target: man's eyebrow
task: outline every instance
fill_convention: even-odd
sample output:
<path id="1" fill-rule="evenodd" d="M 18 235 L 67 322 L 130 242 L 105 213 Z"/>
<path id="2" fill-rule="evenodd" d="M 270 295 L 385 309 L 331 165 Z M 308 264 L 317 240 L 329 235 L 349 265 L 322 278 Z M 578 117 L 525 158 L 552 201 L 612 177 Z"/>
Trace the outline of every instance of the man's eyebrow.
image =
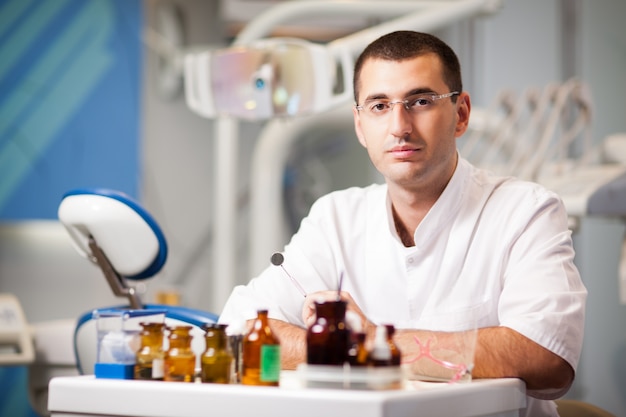
<path id="1" fill-rule="evenodd" d="M 368 96 L 364 99 L 364 102 L 375 101 L 373 100 L 389 99 L 389 98 L 386 94 L 382 93 L 375 93 Z"/>
<path id="2" fill-rule="evenodd" d="M 438 94 L 430 88 L 426 87 L 420 87 L 411 90 L 407 92 L 404 96 L 405 98 L 421 94 Z M 386 100 L 390 99 L 388 95 L 384 93 L 375 93 L 368 96 L 364 99 L 364 102 L 368 102 L 376 100 Z"/>
<path id="3" fill-rule="evenodd" d="M 430 88 L 424 87 L 422 88 L 417 88 L 412 90 L 407 93 L 406 97 L 422 94 L 437 94 L 435 91 Z"/>

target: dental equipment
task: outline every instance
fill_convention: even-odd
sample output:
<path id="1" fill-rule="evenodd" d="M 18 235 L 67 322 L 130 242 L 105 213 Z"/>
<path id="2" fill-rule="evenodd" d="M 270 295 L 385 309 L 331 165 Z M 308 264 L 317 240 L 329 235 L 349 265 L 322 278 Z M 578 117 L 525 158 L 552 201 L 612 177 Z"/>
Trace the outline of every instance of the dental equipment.
<path id="1" fill-rule="evenodd" d="M 105 189 L 78 189 L 67 192 L 63 198 L 58 210 L 59 219 L 68 232 L 77 251 L 83 256 L 100 267 L 114 294 L 128 299 L 128 305 L 109 308 L 98 308 L 84 314 L 79 318 L 74 335 L 74 346 L 79 373 L 93 373 L 97 360 L 97 344 L 98 338 L 97 319 L 113 311 L 121 313 L 119 317 L 125 317 L 126 312 L 132 317 L 150 314 L 164 314 L 166 326 L 185 325 L 192 325 L 192 333 L 195 337 L 192 344 L 193 351 L 201 353 L 204 349 L 204 325 L 217 322 L 217 315 L 203 311 L 177 306 L 153 304 L 143 304 L 135 288 L 128 285 L 127 280 L 142 280 L 152 277 L 162 269 L 167 258 L 167 245 L 164 234 L 152 216 L 137 202 L 125 194 L 118 191 Z"/>
<path id="2" fill-rule="evenodd" d="M 121 193 L 103 189 L 85 190 L 79 189 L 66 193 L 58 209 L 59 219 L 67 230 L 77 251 L 82 255 L 98 265 L 102 271 L 114 294 L 118 296 L 127 297 L 131 308 L 138 309 L 142 308 L 142 304 L 135 289 L 127 285 L 126 278 L 134 280 L 144 279 L 152 276 L 161 269 L 167 259 L 167 245 L 163 234 L 153 218 L 129 197 Z"/>
<path id="3" fill-rule="evenodd" d="M 533 181 L 541 182 L 542 178 L 566 173 L 587 165 L 597 151 L 590 146 L 590 134 L 592 107 L 590 95 L 587 85 L 576 79 L 570 79 L 563 83 L 550 83 L 540 90 L 530 87 L 517 97 L 513 92 L 505 90 L 500 92 L 488 110 L 484 113 L 478 112 L 477 116 L 482 116 L 482 123 L 470 122 L 470 131 L 464 145 L 459 147 L 462 155 L 478 166 L 495 171 L 502 175 L 510 175 Z M 574 160 L 571 156 L 575 139 L 582 137 L 581 156 Z"/>
<path id="4" fill-rule="evenodd" d="M 23 365 L 32 363 L 35 357 L 35 353 L 32 333 L 30 327 L 27 322 L 23 310 L 19 301 L 15 295 L 8 293 L 0 293 L 0 365 Z"/>
<path id="5" fill-rule="evenodd" d="M 473 162 L 477 160 L 486 153 L 484 142 L 493 143 L 493 137 L 498 134 L 512 113 L 512 93 L 507 90 L 501 90 L 497 94 L 488 107 L 484 109 L 480 108 L 472 109 L 472 115 L 469 122 L 469 131 L 463 139 L 462 145 L 459 145 L 460 153 L 467 159 Z"/>
<path id="6" fill-rule="evenodd" d="M 557 169 L 563 170 L 563 163 L 568 155 L 570 146 L 579 134 L 584 133 L 583 155 L 578 162 L 586 162 L 585 157 L 590 149 L 591 103 L 590 94 L 587 86 L 576 79 L 570 79 L 558 88 L 555 95 L 553 104 L 548 115 L 545 126 L 532 158 L 525 164 L 526 168 L 519 172 L 520 177 L 536 181 L 540 178 L 542 169 L 546 168 L 546 160 L 554 163 Z M 560 122 L 564 125 L 559 139 L 554 139 Z M 574 121 L 570 123 L 565 123 L 574 116 L 567 111 L 576 111 Z"/>
<path id="7" fill-rule="evenodd" d="M 290 274 L 288 272 L 285 268 L 283 264 L 284 260 L 284 256 L 281 253 L 277 252 L 272 255 L 271 259 L 271 263 L 276 266 L 280 266 L 285 273 L 294 284 L 297 288 L 300 293 L 306 298 L 307 295 L 305 291 L 295 278 Z"/>
<path id="8" fill-rule="evenodd" d="M 242 119 L 255 120 L 284 116 L 292 116 L 323 111 L 349 99 L 350 91 L 347 87 L 341 93 L 335 93 L 333 89 L 335 84 L 335 67 L 334 58 L 325 47 L 299 39 L 283 38 L 256 40 L 245 47 L 241 46 L 220 50 L 187 55 L 185 62 L 186 97 L 188 106 L 194 111 L 207 118 L 225 115 Z M 344 54 L 341 61 L 344 87 L 351 82 L 349 67 L 351 63 L 350 58 Z"/>

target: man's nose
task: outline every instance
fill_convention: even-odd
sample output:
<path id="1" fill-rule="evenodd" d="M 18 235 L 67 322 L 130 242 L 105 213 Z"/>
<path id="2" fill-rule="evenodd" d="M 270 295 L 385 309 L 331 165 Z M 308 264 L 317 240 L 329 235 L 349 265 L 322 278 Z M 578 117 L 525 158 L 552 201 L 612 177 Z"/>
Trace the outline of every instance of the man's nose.
<path id="1" fill-rule="evenodd" d="M 412 132 L 412 117 L 411 113 L 407 110 L 404 102 L 394 102 L 390 111 L 389 120 L 390 128 L 390 133 L 398 137 L 403 137 Z"/>

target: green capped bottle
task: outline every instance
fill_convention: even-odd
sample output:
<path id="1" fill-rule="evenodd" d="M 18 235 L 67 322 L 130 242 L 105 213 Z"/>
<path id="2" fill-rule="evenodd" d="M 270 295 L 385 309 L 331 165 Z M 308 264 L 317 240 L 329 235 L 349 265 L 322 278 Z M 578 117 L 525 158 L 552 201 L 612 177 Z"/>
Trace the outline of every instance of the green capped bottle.
<path id="1" fill-rule="evenodd" d="M 280 342 L 270 327 L 268 321 L 268 310 L 258 310 L 256 319 L 251 330 L 245 336 L 243 342 L 243 357 L 241 383 L 245 385 L 254 385 L 275 386 L 279 386 L 280 368 Z"/>

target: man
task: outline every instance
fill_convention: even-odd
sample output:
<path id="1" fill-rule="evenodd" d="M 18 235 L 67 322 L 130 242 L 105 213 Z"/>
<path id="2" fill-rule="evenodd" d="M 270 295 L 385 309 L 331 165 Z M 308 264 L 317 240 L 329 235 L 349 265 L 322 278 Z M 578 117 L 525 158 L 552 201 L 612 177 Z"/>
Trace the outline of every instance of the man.
<path id="1" fill-rule="evenodd" d="M 270 309 L 271 325 L 281 340 L 283 368 L 292 368 L 306 360 L 306 326 L 310 321 L 312 300 L 336 295 L 339 276 L 343 273 L 342 297 L 348 301 L 349 310 L 359 315 L 370 337 L 376 324 L 391 323 L 398 329 L 395 339 L 406 361 L 419 353 L 416 340 L 425 340 L 436 331 L 457 332 L 469 329 L 471 317 L 478 328 L 473 378 L 517 377 L 525 381 L 530 396 L 526 415 L 557 415 L 553 401 L 541 401 L 564 395 L 573 381 L 582 343 L 586 290 L 573 263 L 574 253 L 565 208 L 558 196 L 535 183 L 499 177 L 474 167 L 457 155 L 456 140 L 467 130 L 471 107 L 470 96 L 463 91 L 459 62 L 454 52 L 438 38 L 424 33 L 400 31 L 383 36 L 368 46 L 357 60 L 354 73 L 354 119 L 356 134 L 378 171 L 385 177 L 385 184 L 334 192 L 318 200 L 284 251 L 285 267 L 308 293 L 305 299 L 279 268 L 270 267 L 247 285 L 235 288 L 219 320 L 226 323 L 239 317 L 252 320 L 258 307 Z"/>

